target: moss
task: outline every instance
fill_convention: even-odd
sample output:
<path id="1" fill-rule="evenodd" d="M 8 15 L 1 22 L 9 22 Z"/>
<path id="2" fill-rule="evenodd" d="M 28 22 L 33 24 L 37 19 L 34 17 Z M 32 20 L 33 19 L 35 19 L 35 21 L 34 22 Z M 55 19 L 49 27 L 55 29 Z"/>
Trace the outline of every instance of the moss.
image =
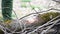
<path id="1" fill-rule="evenodd" d="M 5 33 L 1 30 L 0 29 L 0 34 L 4 34 Z"/>
<path id="2" fill-rule="evenodd" d="M 52 19 L 59 15 L 60 15 L 60 13 L 56 12 L 47 12 L 49 13 L 45 13 L 38 16 L 44 20 L 44 21 L 48 21 L 51 20 L 50 16 L 52 16 Z"/>
<path id="3" fill-rule="evenodd" d="M 52 19 L 58 16 L 59 14 L 60 16 L 60 13 L 56 12 L 46 12 L 48 13 L 39 14 L 38 17 L 41 21 L 42 19 L 42 23 L 40 20 L 39 24 L 40 22 L 40 25 L 46 23 L 46 22 L 51 20 L 50 16 L 52 16 Z"/>

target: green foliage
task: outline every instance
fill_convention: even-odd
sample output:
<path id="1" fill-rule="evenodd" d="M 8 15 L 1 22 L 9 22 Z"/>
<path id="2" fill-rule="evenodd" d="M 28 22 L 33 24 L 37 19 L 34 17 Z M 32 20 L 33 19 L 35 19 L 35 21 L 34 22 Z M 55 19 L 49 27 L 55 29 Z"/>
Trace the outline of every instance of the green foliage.
<path id="1" fill-rule="evenodd" d="M 33 9 L 38 8 L 40 8 L 40 6 L 33 5 L 29 6 Z"/>
<path id="2" fill-rule="evenodd" d="M 22 6 L 20 7 L 26 7 L 28 6 L 24 3 L 20 5 Z"/>
<path id="3" fill-rule="evenodd" d="M 31 2 L 31 0 L 22 0 L 22 2 Z"/>

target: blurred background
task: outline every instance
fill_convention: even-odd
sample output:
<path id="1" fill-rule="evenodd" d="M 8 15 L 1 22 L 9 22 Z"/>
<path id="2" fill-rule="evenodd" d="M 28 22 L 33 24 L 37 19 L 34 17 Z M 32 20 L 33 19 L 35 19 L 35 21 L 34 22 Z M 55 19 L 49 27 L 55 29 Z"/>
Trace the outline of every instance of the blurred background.
<path id="1" fill-rule="evenodd" d="M 46 10 L 52 7 L 55 8 L 59 8 L 60 4 L 53 1 L 51 0 L 30 0 L 26 2 L 23 1 L 25 0 L 13 0 L 13 12 L 12 10 L 13 14 L 12 13 L 12 18 L 16 19 L 14 12 L 13 13 L 14 10 L 15 11 L 18 17 L 19 18 L 20 18 L 30 13 L 36 12 L 31 8 L 35 7 L 35 8 L 38 12 L 38 8 L 42 10 Z M 0 18 L 2 18 L 1 11 L 1 1 L 3 0 L 0 0 Z M 58 6 L 56 5 L 58 4 Z"/>

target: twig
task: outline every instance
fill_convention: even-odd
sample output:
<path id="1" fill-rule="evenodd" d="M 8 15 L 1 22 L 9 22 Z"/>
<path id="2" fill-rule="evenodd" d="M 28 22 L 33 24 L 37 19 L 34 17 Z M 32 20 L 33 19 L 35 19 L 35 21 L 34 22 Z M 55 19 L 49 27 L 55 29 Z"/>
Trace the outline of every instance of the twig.
<path id="1" fill-rule="evenodd" d="M 55 20 L 53 23 L 55 24 L 52 24 L 52 25 L 48 27 L 48 29 L 42 31 L 41 34 L 44 34 L 45 33 L 50 29 L 56 24 L 58 24 L 56 23 L 60 21 L 60 19 L 57 19 L 59 20 Z"/>
<path id="2" fill-rule="evenodd" d="M 49 21 L 45 24 L 41 26 L 40 26 L 36 29 L 33 31 L 29 33 L 27 34 L 29 34 L 36 31 L 40 28 L 45 26 L 57 18 L 60 17 L 60 15 L 56 17 Z"/>

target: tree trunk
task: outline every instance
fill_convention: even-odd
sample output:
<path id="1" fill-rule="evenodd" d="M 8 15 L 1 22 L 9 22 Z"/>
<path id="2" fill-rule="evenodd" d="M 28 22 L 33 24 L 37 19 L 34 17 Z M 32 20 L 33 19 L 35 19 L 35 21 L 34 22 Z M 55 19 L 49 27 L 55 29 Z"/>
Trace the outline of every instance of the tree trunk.
<path id="1" fill-rule="evenodd" d="M 4 20 L 11 20 L 12 10 L 12 6 L 13 8 L 12 3 L 13 5 L 13 0 L 2 0 L 2 13 Z"/>

